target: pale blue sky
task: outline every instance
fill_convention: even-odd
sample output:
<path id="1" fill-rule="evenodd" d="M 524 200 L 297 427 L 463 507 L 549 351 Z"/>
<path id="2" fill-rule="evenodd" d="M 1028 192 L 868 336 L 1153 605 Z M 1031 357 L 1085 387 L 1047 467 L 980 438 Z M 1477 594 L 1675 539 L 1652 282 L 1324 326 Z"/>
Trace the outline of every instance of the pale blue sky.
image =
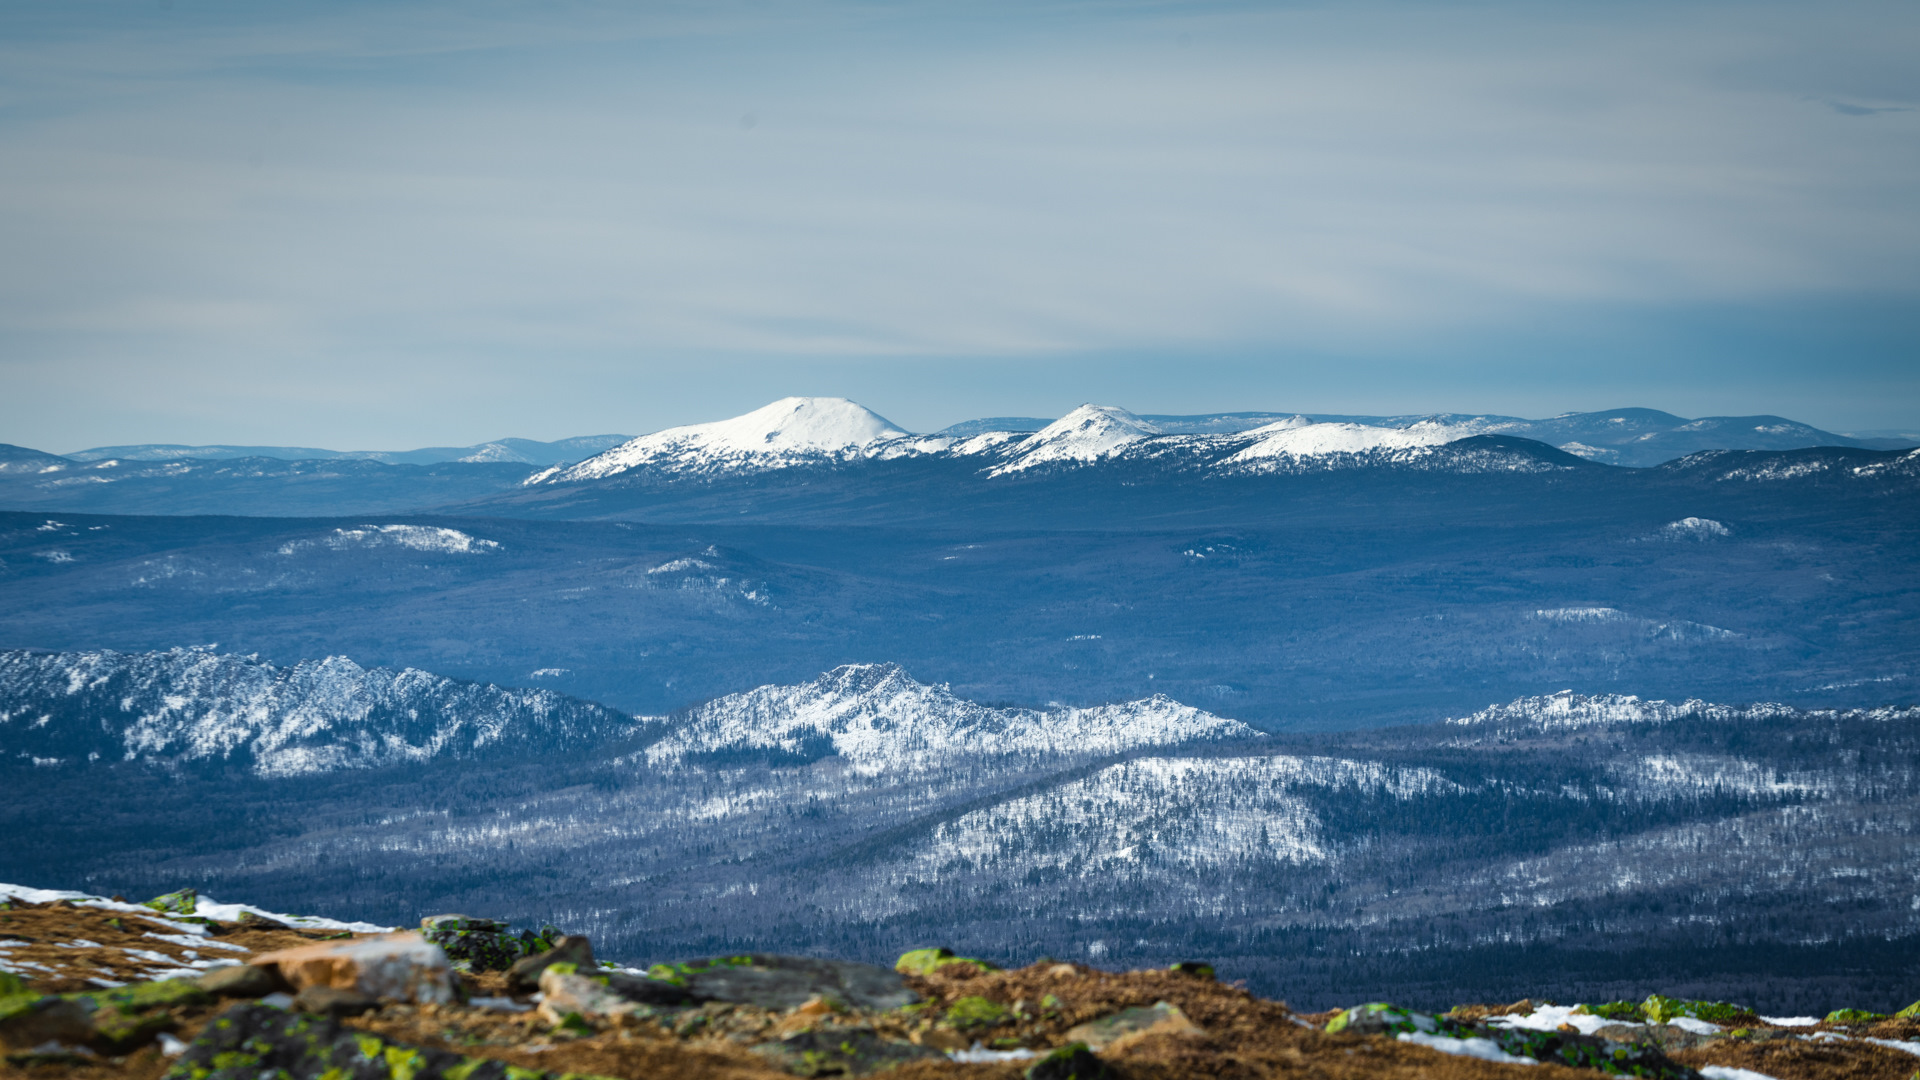
<path id="1" fill-rule="evenodd" d="M 136 441 L 283 443 L 362 449 L 649 429 L 731 415 L 787 394 L 847 395 L 916 430 L 982 415 L 1054 415 L 1088 399 L 1155 413 L 1251 409 L 1345 412 L 1492 411 L 1529 415 L 1640 404 L 1687 414 L 1775 412 L 1838 430 L 1920 425 L 1920 6 L 1907 3 L 1142 4 L 1138 3 L 245 4 L 11 3 L 0 12 L 0 440 L 58 450 Z"/>

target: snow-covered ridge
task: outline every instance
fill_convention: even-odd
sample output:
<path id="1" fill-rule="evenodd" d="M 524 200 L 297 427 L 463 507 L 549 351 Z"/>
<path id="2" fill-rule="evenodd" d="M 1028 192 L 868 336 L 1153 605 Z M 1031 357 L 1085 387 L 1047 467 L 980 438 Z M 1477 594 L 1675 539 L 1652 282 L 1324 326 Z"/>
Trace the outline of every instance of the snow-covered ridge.
<path id="1" fill-rule="evenodd" d="M 957 697 L 948 686 L 920 684 L 894 664 L 843 665 L 806 684 L 762 687 L 718 699 L 694 709 L 683 725 L 647 750 L 649 764 L 670 766 L 703 754 L 764 752 L 817 757 L 834 753 L 862 773 L 940 768 L 964 758 L 1012 755 L 1091 756 L 1191 741 L 1249 738 L 1259 733 L 1238 721 L 1224 719 L 1161 696 L 1087 708 L 993 708 Z"/>
<path id="2" fill-rule="evenodd" d="M 207 649 L 176 649 L 165 652 L 129 653 L 102 651 L 64 653 L 0 652 L 0 758 L 54 767 L 117 759 L 175 763 L 223 761 L 243 765 L 259 776 L 288 776 L 465 755 L 512 743 L 559 747 L 578 739 L 616 736 L 641 730 L 648 721 L 542 689 L 518 690 L 451 679 L 416 669 L 363 668 L 344 656 L 279 667 L 250 656 L 219 654 Z"/>
<path id="3" fill-rule="evenodd" d="M 1448 725 L 1502 729 L 1529 729 L 1541 732 L 1560 732 L 1615 725 L 1666 724 L 1684 720 L 1702 720 L 1716 722 L 1759 721 L 1807 716 L 1882 721 L 1920 721 L 1920 707 L 1883 707 L 1869 710 L 1803 711 L 1780 703 L 1761 703 L 1739 706 L 1712 703 L 1698 699 L 1670 702 L 1617 694 L 1585 695 L 1566 690 L 1552 695 L 1523 697 L 1504 704 L 1496 704 L 1469 715 L 1445 720 Z"/>
<path id="4" fill-rule="evenodd" d="M 1004 478 L 1039 471 L 1087 468 L 1114 461 L 1149 461 L 1206 475 L 1252 475 L 1375 467 L 1486 472 L 1538 471 L 1569 467 L 1508 447 L 1447 448 L 1458 440 L 1501 430 L 1502 425 L 1489 418 L 1428 419 L 1390 427 L 1292 417 L 1249 430 L 1211 434 L 1165 434 L 1152 423 L 1116 406 L 1084 404 L 1035 433 L 989 432 L 963 437 L 909 434 L 864 407 L 842 398 L 787 398 L 730 420 L 670 429 L 639 437 L 578 464 L 551 468 L 527 479 L 527 485 L 589 481 L 627 475 L 707 479 L 800 467 L 919 458 L 967 459 L 986 477 Z"/>

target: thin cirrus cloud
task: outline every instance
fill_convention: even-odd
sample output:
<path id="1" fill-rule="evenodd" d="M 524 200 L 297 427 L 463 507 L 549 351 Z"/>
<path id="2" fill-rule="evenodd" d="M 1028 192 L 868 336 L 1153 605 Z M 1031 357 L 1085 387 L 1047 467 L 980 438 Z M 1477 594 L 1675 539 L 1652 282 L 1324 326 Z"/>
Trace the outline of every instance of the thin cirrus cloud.
<path id="1" fill-rule="evenodd" d="M 1890 357 L 1915 343 L 1898 317 L 1861 340 L 1859 310 L 1899 309 L 1920 286 L 1912 51 L 1920 17 L 1894 6 L 1612 5 L 792 5 L 725 7 L 351 5 L 293 19 L 184 1 L 15 16 L 0 62 L 0 343 L 16 395 L 0 416 L 22 440 L 243 437 L 254 423 L 310 441 L 425 441 L 663 426 L 790 390 L 849 394 L 928 427 L 957 406 L 1006 413 L 1054 410 L 1111 385 L 1141 407 L 1602 407 L 1567 395 L 1614 393 L 1670 408 L 1741 372 L 1744 387 L 1717 410 L 1804 400 L 1817 380 L 1833 423 L 1904 422 L 1914 388 Z M 1804 307 L 1806 341 L 1836 321 L 1828 349 L 1755 359 L 1738 311 Z M 1075 376 L 1016 378 L 957 402 L 952 387 L 1028 362 Z M 1561 326 L 1663 364 L 1585 355 L 1554 335 Z"/>

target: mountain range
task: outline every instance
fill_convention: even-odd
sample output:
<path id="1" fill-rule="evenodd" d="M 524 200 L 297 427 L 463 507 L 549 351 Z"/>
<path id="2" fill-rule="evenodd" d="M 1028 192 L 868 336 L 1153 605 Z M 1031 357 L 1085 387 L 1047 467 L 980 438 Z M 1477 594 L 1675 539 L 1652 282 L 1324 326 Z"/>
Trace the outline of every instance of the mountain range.
<path id="1" fill-rule="evenodd" d="M 1365 988 L 1411 999 L 1509 990 L 1591 995 L 1638 982 L 1687 985 L 1788 1012 L 1810 995 L 1870 994 L 1916 957 L 1914 805 L 1917 709 L 1821 710 L 1564 693 L 1524 698 L 1420 725 L 1372 732 L 1267 737 L 1162 697 L 1098 712 L 979 705 L 886 664 L 840 668 L 803 683 L 746 690 L 661 719 L 637 720 L 555 695 L 465 684 L 420 672 L 371 672 L 338 658 L 285 670 L 212 652 L 0 654 L 0 772 L 10 779 L 0 871 L 142 887 L 184 881 L 276 902 L 325 876 L 332 915 L 393 924 L 399 913 L 487 896 L 511 918 L 551 918 L 633 958 L 662 959 L 699 949 L 832 948 L 872 958 L 933 938 L 992 960 L 1040 952 L 1136 967 L 1204 954 L 1225 974 L 1316 1007 Z M 1819 985 L 1750 975 L 1780 962 L 1827 964 Z M 224 828 L 201 828 L 209 803 L 226 807 Z"/>

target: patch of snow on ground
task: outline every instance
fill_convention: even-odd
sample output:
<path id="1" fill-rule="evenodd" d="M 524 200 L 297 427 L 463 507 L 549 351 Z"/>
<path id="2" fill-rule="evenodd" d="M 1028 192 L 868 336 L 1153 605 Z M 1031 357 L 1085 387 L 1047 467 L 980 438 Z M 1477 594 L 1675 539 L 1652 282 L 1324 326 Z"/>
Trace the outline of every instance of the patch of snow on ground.
<path id="1" fill-rule="evenodd" d="M 68 900 L 78 905 L 137 914 L 162 923 L 193 940 L 188 942 L 197 948 L 215 946 L 234 948 L 241 947 L 205 940 L 209 933 L 204 926 L 173 921 L 156 911 L 139 904 L 121 902 L 77 891 L 39 889 L 9 884 L 0 884 L 0 896 L 37 904 L 49 903 L 56 900 Z M 219 921 L 234 921 L 245 911 L 301 928 L 370 933 L 389 933 L 396 928 L 360 922 L 350 922 L 312 916 L 298 916 L 271 912 L 249 905 L 220 903 L 203 896 L 198 899 L 195 915 Z"/>
<path id="2" fill-rule="evenodd" d="M 1014 1050 L 998 1051 L 984 1048 L 981 1042 L 976 1041 L 971 1048 L 964 1050 L 952 1050 L 947 1052 L 950 1060 L 961 1063 L 989 1063 L 1024 1060 L 1039 1056 L 1035 1051 L 1023 1048 Z"/>
<path id="3" fill-rule="evenodd" d="M 1763 1016 L 1759 1018 L 1766 1024 L 1775 1027 L 1793 1027 L 1814 1026 L 1820 1023 L 1822 1018 L 1809 1016 L 1793 1017 L 1773 1017 Z"/>
<path id="4" fill-rule="evenodd" d="M 1863 1041 L 1903 1051 L 1920 1057 L 1920 1042 L 1884 1039 L 1862 1036 Z"/>
<path id="5" fill-rule="evenodd" d="M 1532 1030 L 1549 1031 L 1556 1030 L 1563 1024 L 1572 1026 L 1582 1034 L 1591 1035 L 1602 1026 L 1617 1025 L 1622 1022 L 1609 1020 L 1603 1017 L 1576 1013 L 1573 1006 L 1544 1006 L 1529 1014 L 1489 1018 L 1488 1024 L 1495 1026 Z"/>
<path id="6" fill-rule="evenodd" d="M 336 529 L 330 536 L 289 542 L 278 549 L 281 555 L 292 555 L 309 548 L 323 545 L 334 550 L 381 547 L 390 545 L 418 551 L 457 554 L 474 554 L 501 549 L 497 541 L 476 538 L 458 530 L 440 527 L 394 524 L 390 525 L 366 525 L 356 529 Z"/>
<path id="7" fill-rule="evenodd" d="M 1661 529 L 1660 534 L 1665 539 L 1702 541 L 1730 536 L 1732 531 L 1719 521 L 1690 516 L 1670 523 Z"/>
<path id="8" fill-rule="evenodd" d="M 1395 1037 L 1399 1041 L 1412 1043 L 1449 1054 L 1476 1058 L 1492 1062 L 1530 1066 L 1540 1064 L 1535 1060 L 1506 1053 L 1492 1040 L 1481 1038 L 1457 1039 L 1425 1032 L 1402 1032 Z"/>
<path id="9" fill-rule="evenodd" d="M 1773 1077 L 1751 1070 L 1727 1066 L 1708 1065 L 1700 1068 L 1699 1073 L 1708 1080 L 1774 1080 Z"/>

